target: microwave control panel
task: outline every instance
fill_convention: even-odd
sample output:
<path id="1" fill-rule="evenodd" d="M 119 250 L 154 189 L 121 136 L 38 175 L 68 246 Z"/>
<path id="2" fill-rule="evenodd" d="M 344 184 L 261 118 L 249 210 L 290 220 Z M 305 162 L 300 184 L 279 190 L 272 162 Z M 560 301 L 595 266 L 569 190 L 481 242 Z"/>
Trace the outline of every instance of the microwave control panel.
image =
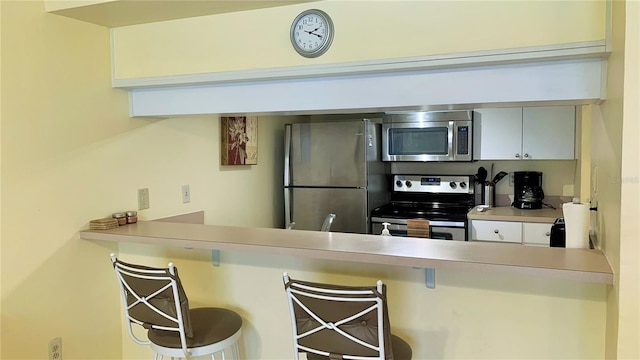
<path id="1" fill-rule="evenodd" d="M 456 155 L 469 155 L 469 126 L 458 126 L 457 129 L 457 146 Z"/>

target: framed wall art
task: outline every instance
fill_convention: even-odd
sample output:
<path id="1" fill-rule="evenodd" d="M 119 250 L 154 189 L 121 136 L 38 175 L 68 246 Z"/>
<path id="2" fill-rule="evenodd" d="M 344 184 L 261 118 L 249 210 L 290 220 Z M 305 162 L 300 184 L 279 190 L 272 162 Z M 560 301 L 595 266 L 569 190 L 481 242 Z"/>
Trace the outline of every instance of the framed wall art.
<path id="1" fill-rule="evenodd" d="M 238 116 L 234 117 L 221 117 L 221 165 L 253 165 L 257 164 L 258 152 L 258 118 L 254 116 Z"/>

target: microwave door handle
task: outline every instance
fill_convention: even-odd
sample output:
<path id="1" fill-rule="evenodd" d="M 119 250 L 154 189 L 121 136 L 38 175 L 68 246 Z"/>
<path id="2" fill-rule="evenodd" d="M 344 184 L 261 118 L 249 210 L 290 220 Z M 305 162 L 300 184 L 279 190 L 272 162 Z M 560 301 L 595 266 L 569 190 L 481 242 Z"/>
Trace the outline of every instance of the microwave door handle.
<path id="1" fill-rule="evenodd" d="M 448 159 L 450 160 L 454 160 L 455 156 L 454 149 L 456 149 L 457 144 L 453 143 L 457 141 L 457 136 L 455 136 L 457 131 L 457 126 L 456 126 L 454 121 L 449 121 L 448 132 Z"/>

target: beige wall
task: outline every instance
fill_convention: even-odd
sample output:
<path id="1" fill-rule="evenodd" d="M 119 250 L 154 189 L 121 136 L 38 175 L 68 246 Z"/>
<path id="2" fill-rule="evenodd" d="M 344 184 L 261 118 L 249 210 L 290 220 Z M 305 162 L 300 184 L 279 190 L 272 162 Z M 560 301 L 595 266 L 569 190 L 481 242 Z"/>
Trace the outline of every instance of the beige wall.
<path id="1" fill-rule="evenodd" d="M 598 202 L 597 227 L 602 246 L 617 276 L 614 287 L 608 289 L 606 354 L 607 358 L 636 359 L 640 356 L 640 351 L 637 339 L 640 333 L 638 320 L 639 316 L 638 308 L 640 303 L 638 297 L 639 270 L 638 261 L 638 203 L 639 197 L 638 116 L 638 74 L 639 58 L 638 3 L 634 1 L 614 1 L 613 10 L 612 54 L 609 58 L 607 96 L 607 101 L 598 107 L 594 107 L 592 127 L 592 134 L 599 134 L 592 139 L 592 174 L 595 190 L 594 195 Z"/>
<path id="2" fill-rule="evenodd" d="M 621 176 L 621 211 L 619 284 L 618 291 L 619 304 L 618 339 L 617 345 L 618 359 L 640 359 L 640 344 L 637 340 L 640 336 L 640 247 L 638 239 L 640 232 L 640 225 L 637 218 L 640 213 L 640 146 L 638 140 L 640 136 L 640 105 L 638 101 L 640 97 L 640 26 L 640 1 L 627 1 L 626 6 L 625 39 L 624 90 L 622 147 Z"/>
<path id="3" fill-rule="evenodd" d="M 579 120 L 576 125 L 576 153 L 579 157 L 576 166 L 574 190 L 574 196 L 579 196 L 582 203 L 589 203 L 591 199 L 591 148 L 592 134 L 591 132 L 592 106 L 587 105 L 577 108 L 580 110 L 578 113 Z"/>
<path id="4" fill-rule="evenodd" d="M 617 320 L 617 313 L 632 317 L 639 301 L 631 295 L 637 282 L 637 255 L 619 249 L 634 250 L 633 222 L 618 218 L 630 205 L 621 202 L 620 187 L 606 184 L 606 171 L 638 171 L 620 153 L 622 117 L 638 118 L 637 108 L 623 106 L 614 88 L 623 86 L 613 64 L 611 100 L 594 110 L 593 133 L 598 134 L 593 161 L 599 165 L 599 199 L 604 209 L 598 212 L 608 256 L 622 276 L 605 300 L 605 286 L 504 275 L 438 271 L 436 290 L 424 288 L 422 270 L 306 260 L 283 256 L 223 252 L 221 267 L 212 267 L 207 252 L 87 242 L 77 238 L 77 231 L 91 219 L 136 206 L 136 188 L 149 187 L 152 207 L 139 213 L 142 220 L 205 209 L 207 223 L 271 227 L 281 223 L 280 203 L 279 132 L 286 118 L 261 119 L 259 123 L 259 165 L 234 169 L 219 166 L 218 120 L 216 115 L 174 119 L 129 119 L 126 114 L 126 94 L 110 89 L 108 30 L 43 12 L 42 2 L 2 2 L 2 121 L 1 125 L 2 241 L 2 359 L 45 358 L 47 341 L 62 335 L 65 359 L 127 359 L 150 358 L 146 348 L 133 344 L 121 330 L 117 290 L 106 256 L 115 250 L 125 259 L 161 265 L 173 260 L 180 268 L 193 305 L 225 305 L 240 311 L 245 319 L 243 347 L 248 359 L 290 359 L 290 332 L 280 276 L 284 269 L 302 278 L 353 283 L 381 278 L 389 284 L 393 330 L 412 343 L 417 358 L 604 358 L 605 321 L 611 351 L 634 359 L 638 323 Z M 180 185 L 191 184 L 192 202 L 184 206 L 180 201 Z M 189 51 L 176 51 L 165 58 L 167 64 L 178 64 L 180 55 Z M 601 37 L 598 18 L 584 33 Z M 637 142 L 628 141 L 624 151 L 637 151 Z M 284 16 L 284 35 L 288 30 L 290 16 Z M 184 64 L 186 70 L 195 71 L 197 64 Z M 349 60 L 355 60 L 354 50 L 348 50 Z M 639 93 L 627 81 L 632 96 Z M 633 192 L 633 183 L 621 190 Z M 627 14 L 636 24 L 639 16 Z M 475 13 L 464 18 L 482 18 Z M 505 43 L 519 38 L 515 33 Z M 145 61 L 131 61 L 136 67 Z M 57 286 L 65 276 L 65 286 Z M 617 245 L 616 236 L 624 238 Z"/>
<path id="5" fill-rule="evenodd" d="M 109 216 L 112 212 L 137 208 L 137 188 L 149 187 L 151 209 L 139 212 L 140 220 L 205 209 L 208 222 L 256 226 L 273 226 L 282 224 L 282 214 L 273 210 L 281 207 L 279 173 L 274 170 L 274 160 L 280 158 L 282 120 L 270 119 L 259 123 L 259 165 L 248 167 L 219 167 L 219 122 L 217 116 L 171 119 L 132 119 L 128 117 L 127 93 L 110 88 L 109 37 L 108 29 L 54 15 L 44 13 L 42 1 L 2 1 L 2 115 L 1 120 L 2 244 L 1 261 L 2 359 L 47 359 L 47 343 L 54 337 L 62 337 L 64 359 L 122 359 L 119 296 L 108 258 L 110 252 L 118 250 L 116 244 L 86 242 L 78 238 L 77 232 L 92 219 Z M 191 204 L 181 204 L 180 189 L 183 184 L 191 185 Z"/>
<path id="6" fill-rule="evenodd" d="M 607 86 L 607 101 L 598 107 L 594 107 L 592 126 L 592 133 L 601 135 L 594 138 L 592 144 L 592 172 L 596 189 L 592 195 L 597 202 L 596 225 L 599 231 L 599 240 L 615 273 L 619 275 L 620 263 L 620 211 L 621 197 L 620 190 L 621 162 L 623 87 L 624 82 L 624 2 L 618 0 L 613 7 L 612 52 L 608 61 Z M 608 289 L 606 353 L 607 357 L 613 359 L 617 358 L 617 349 L 619 310 L 619 276 L 616 286 Z"/>
<path id="7" fill-rule="evenodd" d="M 1 245 L 2 233 L 2 202 L 0 201 L 0 269 L 2 269 L 2 249 Z M 0 199 L 2 198 L 2 168 L 1 164 L 2 154 L 2 148 L 0 145 Z M 2 353 L 2 327 L 0 322 L 0 358 Z M 0 139 L 1 139 L 2 129 L 1 123 L 2 105 L 2 101 L 0 101 Z M 2 20 L 2 6 L 0 6 L 0 34 L 1 36 Z M 2 68 L 2 48 L 0 45 L 0 69 Z M 2 301 L 1 284 L 1 275 L 0 278 L 0 301 Z M 0 100 L 2 99 L 2 86 L 0 86 Z M 2 71 L 0 70 L 0 84 L 2 83 Z M 1 310 L 1 304 L 0 306 L 0 312 Z M 1 321 L 1 313 L 0 315 L 0 319 Z M 1 38 L 0 43 L 1 45 Z"/>
<path id="8" fill-rule="evenodd" d="M 291 22 L 301 12 L 311 5 L 305 4 L 236 13 L 231 13 L 124 27 L 114 29 L 114 78 L 119 79 L 280 67 L 408 57 L 567 43 L 600 40 L 605 39 L 605 1 L 352 1 L 339 0 L 315 2 L 312 6 L 323 10 L 332 16 L 336 31 L 331 49 L 320 58 L 309 59 L 299 56 L 291 47 L 289 33 Z"/>
<path id="9" fill-rule="evenodd" d="M 119 325 L 110 320 L 118 316 L 119 305 L 103 295 L 113 289 L 111 272 L 104 265 L 107 254 L 116 247 L 112 245 L 98 245 L 78 240 L 76 232 L 92 218 L 102 217 L 119 206 L 130 206 L 126 186 L 126 147 L 119 147 L 122 135 L 146 125 L 147 121 L 131 121 L 127 116 L 127 94 L 109 88 L 109 35 L 106 29 L 45 14 L 42 2 L 2 1 L 2 110 L 1 115 L 2 139 L 2 234 L 1 292 L 2 306 L 2 359 L 47 359 L 48 340 L 58 336 L 63 338 L 64 353 L 71 358 L 117 358 L 121 353 Z"/>

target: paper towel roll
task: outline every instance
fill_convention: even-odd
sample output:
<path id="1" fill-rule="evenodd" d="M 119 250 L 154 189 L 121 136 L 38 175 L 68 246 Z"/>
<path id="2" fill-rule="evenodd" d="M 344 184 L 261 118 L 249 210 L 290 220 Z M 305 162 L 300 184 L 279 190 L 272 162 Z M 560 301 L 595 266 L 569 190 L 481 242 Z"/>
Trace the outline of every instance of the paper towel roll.
<path id="1" fill-rule="evenodd" d="M 564 203 L 562 208 L 565 222 L 566 242 L 566 248 L 589 248 L 589 207 L 587 204 L 575 203 Z"/>

